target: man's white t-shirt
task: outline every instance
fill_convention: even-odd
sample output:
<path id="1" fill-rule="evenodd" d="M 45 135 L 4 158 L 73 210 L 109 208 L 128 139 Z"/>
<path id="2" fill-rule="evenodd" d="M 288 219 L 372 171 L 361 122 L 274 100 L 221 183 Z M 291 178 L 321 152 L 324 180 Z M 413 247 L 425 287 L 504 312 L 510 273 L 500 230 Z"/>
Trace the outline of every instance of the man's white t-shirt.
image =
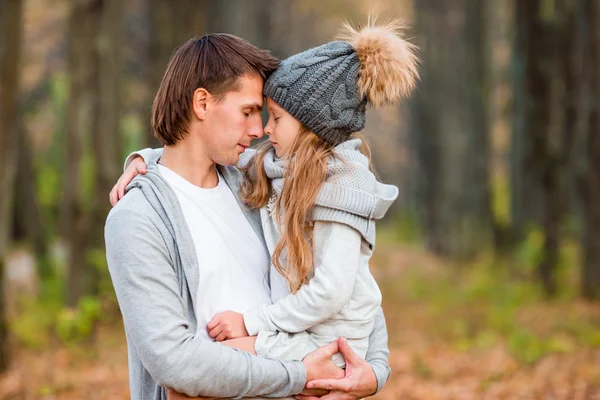
<path id="1" fill-rule="evenodd" d="M 174 191 L 178 199 L 193 240 L 199 265 L 199 282 L 196 300 L 197 334 L 209 338 L 206 328 L 207 324 L 217 313 L 228 310 L 243 313 L 254 307 L 265 304 L 271 304 L 270 291 L 268 284 L 269 257 L 260 240 L 243 213 L 236 199 L 221 175 L 216 188 L 204 189 L 194 185 L 159 163 L 159 171 Z"/>

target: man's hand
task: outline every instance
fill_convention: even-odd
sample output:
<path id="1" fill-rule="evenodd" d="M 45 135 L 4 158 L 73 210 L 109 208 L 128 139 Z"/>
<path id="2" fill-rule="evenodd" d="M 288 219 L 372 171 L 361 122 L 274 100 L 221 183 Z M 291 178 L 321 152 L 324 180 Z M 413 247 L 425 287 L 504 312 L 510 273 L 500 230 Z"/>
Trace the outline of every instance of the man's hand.
<path id="1" fill-rule="evenodd" d="M 348 344 L 346 338 L 341 338 L 337 341 L 339 350 L 346 362 L 345 376 L 341 379 L 318 379 L 307 382 L 307 389 L 321 389 L 330 390 L 330 393 L 320 398 L 322 400 L 355 400 L 373 395 L 377 390 L 377 379 L 370 365 L 353 351 Z M 305 400 L 318 400 L 318 397 L 303 395 L 297 395 L 295 398 Z"/>
<path id="2" fill-rule="evenodd" d="M 146 175 L 146 165 L 142 157 L 138 156 L 130 162 L 125 171 L 118 180 L 112 189 L 109 195 L 110 203 L 114 207 L 120 199 L 124 196 L 126 187 L 138 174 Z"/>
<path id="3" fill-rule="evenodd" d="M 316 350 L 306 355 L 302 361 L 306 368 L 307 374 L 307 383 L 316 379 L 339 379 L 344 377 L 344 370 L 335 365 L 331 359 L 333 355 L 339 352 L 338 341 L 336 340 L 327 345 L 323 346 Z M 326 394 L 330 391 L 317 388 L 314 389 L 305 387 L 305 391 L 301 392 L 308 396 L 321 396 Z"/>
<path id="4" fill-rule="evenodd" d="M 242 314 L 231 311 L 225 311 L 214 316 L 212 320 L 207 325 L 207 331 L 212 338 L 215 338 L 216 341 L 221 342 L 228 339 L 232 339 L 249 336 L 246 329 Z"/>

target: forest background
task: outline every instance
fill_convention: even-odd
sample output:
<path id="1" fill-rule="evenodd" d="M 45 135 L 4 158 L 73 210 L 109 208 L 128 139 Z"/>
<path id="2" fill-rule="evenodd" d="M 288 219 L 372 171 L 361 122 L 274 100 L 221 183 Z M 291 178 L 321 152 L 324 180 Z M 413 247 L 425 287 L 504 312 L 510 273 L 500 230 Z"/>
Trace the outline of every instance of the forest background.
<path id="1" fill-rule="evenodd" d="M 1 0 L 0 9 L 0 399 L 79 399 L 128 398 L 126 349 L 121 318 L 104 258 L 103 224 L 110 207 L 107 194 L 121 172 L 123 158 L 132 150 L 157 145 L 148 122 L 152 100 L 173 49 L 190 37 L 217 31 L 238 35 L 282 58 L 333 39 L 343 20 L 364 24 L 370 11 L 410 21 L 407 36 L 420 47 L 421 81 L 412 97 L 398 107 L 368 111 L 366 134 L 373 148 L 375 165 L 382 180 L 399 186 L 401 196 L 379 229 L 372 269 L 382 289 L 390 339 L 392 377 L 378 399 L 600 399 L 600 25 L 600 2 L 593 0 L 301 0 Z"/>

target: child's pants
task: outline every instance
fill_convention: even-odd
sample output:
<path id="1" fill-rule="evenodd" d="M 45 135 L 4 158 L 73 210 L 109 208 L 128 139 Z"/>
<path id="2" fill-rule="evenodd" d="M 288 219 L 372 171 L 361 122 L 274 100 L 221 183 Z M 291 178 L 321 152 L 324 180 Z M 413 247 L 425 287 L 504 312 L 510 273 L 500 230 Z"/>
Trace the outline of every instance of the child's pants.
<path id="1" fill-rule="evenodd" d="M 327 337 L 308 332 L 289 333 L 283 332 L 278 332 L 260 331 L 257 336 L 255 347 L 256 354 L 259 356 L 279 359 L 282 360 L 302 360 L 309 353 L 317 349 L 338 339 L 337 337 Z M 365 358 L 368 347 L 368 337 L 358 339 L 348 339 L 348 344 L 360 357 Z M 341 354 L 337 353 L 332 357 L 333 362 L 341 368 L 345 368 L 345 361 Z"/>

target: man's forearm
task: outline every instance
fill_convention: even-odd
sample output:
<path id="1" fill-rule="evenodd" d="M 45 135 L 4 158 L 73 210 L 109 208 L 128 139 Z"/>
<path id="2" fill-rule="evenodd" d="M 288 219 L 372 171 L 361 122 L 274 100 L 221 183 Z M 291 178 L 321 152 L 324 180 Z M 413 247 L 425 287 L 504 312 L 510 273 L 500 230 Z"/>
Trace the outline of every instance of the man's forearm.
<path id="1" fill-rule="evenodd" d="M 196 400 L 215 400 L 218 398 L 214 397 L 191 397 L 181 393 L 177 392 L 172 389 L 168 389 L 168 400 L 191 400 L 189 399 Z"/>
<path id="2" fill-rule="evenodd" d="M 383 311 L 381 307 L 375 318 L 373 330 L 369 338 L 369 347 L 365 359 L 371 366 L 376 376 L 378 384 L 377 392 L 379 392 L 387 381 L 391 373 L 391 369 L 388 362 L 389 358 L 388 337 L 387 328 Z"/>

